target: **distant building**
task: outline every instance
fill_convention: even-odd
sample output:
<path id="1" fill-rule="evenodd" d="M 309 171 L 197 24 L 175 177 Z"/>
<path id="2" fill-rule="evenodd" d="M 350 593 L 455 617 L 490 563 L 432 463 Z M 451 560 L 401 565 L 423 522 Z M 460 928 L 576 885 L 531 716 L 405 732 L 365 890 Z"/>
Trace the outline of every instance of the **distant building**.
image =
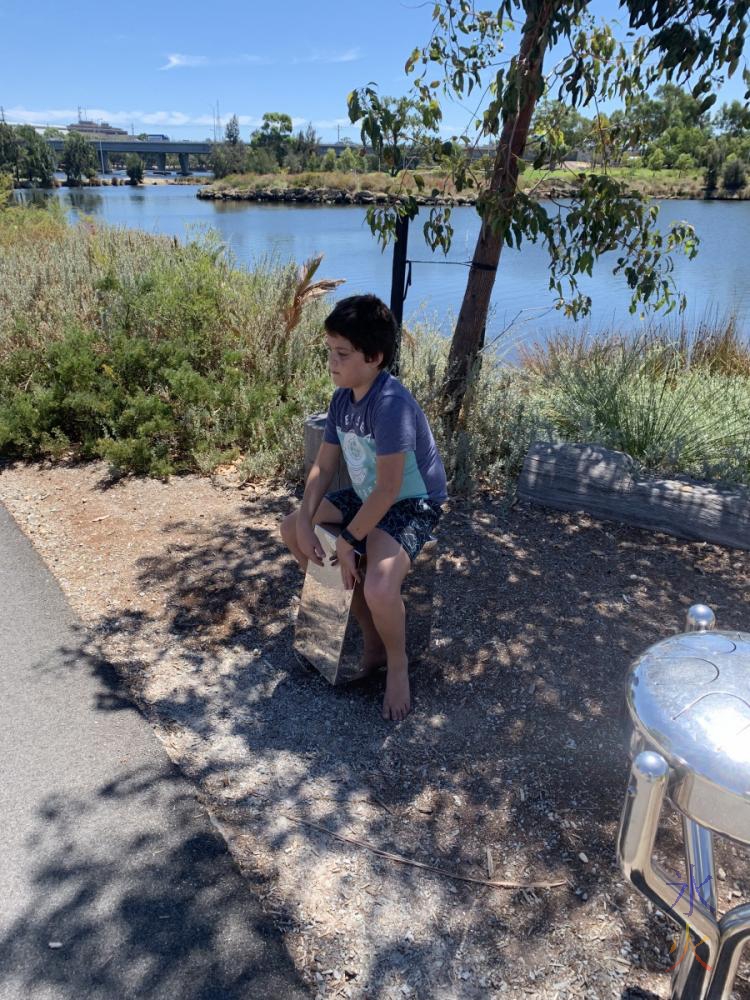
<path id="1" fill-rule="evenodd" d="M 103 138 L 128 137 L 127 131 L 110 125 L 106 122 L 96 122 L 88 120 L 80 120 L 68 125 L 68 131 L 75 131 L 93 138 Z"/>

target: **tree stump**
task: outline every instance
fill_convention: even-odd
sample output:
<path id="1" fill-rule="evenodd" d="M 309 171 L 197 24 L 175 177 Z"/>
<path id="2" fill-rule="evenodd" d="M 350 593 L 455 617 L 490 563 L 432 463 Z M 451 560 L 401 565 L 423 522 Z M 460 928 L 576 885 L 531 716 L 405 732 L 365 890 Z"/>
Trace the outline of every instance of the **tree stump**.
<path id="1" fill-rule="evenodd" d="M 317 413 L 306 418 L 304 428 L 304 477 L 305 483 L 323 439 L 327 413 Z M 342 454 L 340 458 L 338 468 L 329 488 L 331 492 L 351 486 L 351 482 Z"/>
<path id="2" fill-rule="evenodd" d="M 551 444 L 536 442 L 528 450 L 518 485 L 518 493 L 521 498 L 558 510 L 582 510 L 596 517 L 660 531 L 682 538 L 703 540 L 724 546 L 750 550 L 750 490 L 741 486 L 732 487 L 682 478 L 667 479 L 639 472 L 630 456 L 597 445 Z"/>

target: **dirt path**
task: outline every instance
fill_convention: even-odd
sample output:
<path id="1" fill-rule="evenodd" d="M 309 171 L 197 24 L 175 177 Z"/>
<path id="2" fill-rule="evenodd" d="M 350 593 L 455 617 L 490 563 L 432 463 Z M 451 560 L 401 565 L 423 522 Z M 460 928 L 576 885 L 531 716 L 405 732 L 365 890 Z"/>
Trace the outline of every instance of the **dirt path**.
<path id="1" fill-rule="evenodd" d="M 525 507 L 506 508 L 492 497 L 450 510 L 442 524 L 437 579 L 433 653 L 414 676 L 415 712 L 400 726 L 380 720 L 381 681 L 338 691 L 296 660 L 290 647 L 300 576 L 278 541 L 277 522 L 295 501 L 283 492 L 224 488 L 198 477 L 111 482 L 99 463 L 71 467 L 7 466 L 0 474 L 0 497 L 40 551 L 88 628 L 86 653 L 114 661 L 175 761 L 198 782 L 241 867 L 282 929 L 296 965 L 321 996 L 384 998 L 430 997 L 630 998 L 668 995 L 671 925 L 622 882 L 613 850 L 627 769 L 622 680 L 630 660 L 648 644 L 681 628 L 686 608 L 697 599 L 713 605 L 721 625 L 750 629 L 750 555 Z M 726 843 L 718 851 L 720 907 L 750 898 L 749 853 Z M 472 878 L 565 883 L 551 889 L 507 890 L 466 882 L 383 858 L 364 845 Z M 678 823 L 672 817 L 660 838 L 660 849 L 673 859 Z M 747 982 L 740 982 L 736 997 L 750 998 Z"/>

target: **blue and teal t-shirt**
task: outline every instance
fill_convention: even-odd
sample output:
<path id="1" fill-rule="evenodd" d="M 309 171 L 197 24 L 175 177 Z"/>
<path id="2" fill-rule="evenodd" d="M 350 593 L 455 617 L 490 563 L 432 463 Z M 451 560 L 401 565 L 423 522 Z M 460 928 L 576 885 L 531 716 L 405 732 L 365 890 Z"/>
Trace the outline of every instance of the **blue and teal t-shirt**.
<path id="1" fill-rule="evenodd" d="M 406 457 L 403 480 L 397 500 L 409 498 L 425 498 L 440 504 L 447 498 L 445 471 L 426 417 L 411 393 L 387 371 L 381 371 L 364 397 L 356 403 L 349 388 L 340 388 L 335 391 L 329 406 L 324 438 L 326 442 L 340 445 L 354 490 L 363 501 L 370 495 L 376 484 L 376 456 L 403 453 Z"/>

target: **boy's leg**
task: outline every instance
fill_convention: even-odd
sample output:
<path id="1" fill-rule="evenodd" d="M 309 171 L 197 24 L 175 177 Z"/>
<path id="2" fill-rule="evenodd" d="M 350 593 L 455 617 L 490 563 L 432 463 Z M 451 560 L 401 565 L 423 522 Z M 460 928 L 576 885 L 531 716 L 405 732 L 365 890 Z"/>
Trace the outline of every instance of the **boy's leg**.
<path id="1" fill-rule="evenodd" d="M 386 690 L 383 705 L 383 718 L 397 720 L 405 718 L 410 709 L 410 694 L 405 639 L 405 609 L 401 594 L 402 583 L 411 566 L 409 556 L 399 543 L 384 530 L 376 528 L 367 537 L 367 570 L 364 586 L 364 595 L 376 629 L 385 647 L 387 658 L 387 673 Z"/>
<path id="2" fill-rule="evenodd" d="M 355 589 L 352 602 L 352 611 L 361 629 L 363 636 L 363 667 L 374 670 L 386 663 L 386 652 L 360 588 Z M 297 510 L 283 519 L 280 526 L 281 538 L 295 558 L 303 572 L 306 572 L 308 560 L 298 547 L 296 534 Z M 326 523 L 340 524 L 342 520 L 342 512 L 327 499 L 323 497 L 313 520 L 313 524 Z"/>

